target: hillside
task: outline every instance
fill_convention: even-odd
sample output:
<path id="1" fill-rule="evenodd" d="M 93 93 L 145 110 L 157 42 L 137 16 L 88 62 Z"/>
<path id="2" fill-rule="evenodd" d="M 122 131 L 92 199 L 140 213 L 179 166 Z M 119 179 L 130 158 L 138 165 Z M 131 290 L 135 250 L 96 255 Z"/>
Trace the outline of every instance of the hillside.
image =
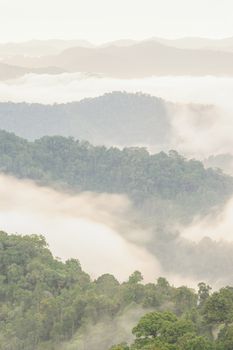
<path id="1" fill-rule="evenodd" d="M 131 349 L 144 349 L 145 342 L 149 345 L 160 345 L 159 349 L 196 349 L 200 350 L 229 349 L 233 341 L 228 333 L 232 331 L 233 293 L 231 287 L 226 287 L 211 294 L 211 287 L 204 283 L 199 283 L 197 292 L 184 286 L 178 287 L 171 286 L 166 279 L 161 277 L 154 283 L 142 284 L 143 277 L 140 272 L 136 271 L 130 275 L 127 281 L 119 283 L 114 276 L 107 273 L 93 281 L 82 269 L 79 261 L 74 259 L 63 262 L 53 257 L 47 246 L 46 242 L 42 236 L 25 236 L 9 235 L 4 232 L 0 232 L 0 276 L 1 280 L 0 289 L 0 344 L 1 350 L 43 350 L 69 350 L 77 348 L 83 350 L 107 350 L 115 343 L 123 344 L 112 348 L 116 350 L 125 350 L 130 349 L 122 342 L 133 342 L 131 329 L 136 340 Z M 223 327 L 216 340 L 213 335 L 214 328 L 221 323 Z M 196 345 L 198 347 L 178 347 L 179 344 Z"/>
<path id="2" fill-rule="evenodd" d="M 139 144 L 149 144 L 166 142 L 171 127 L 167 108 L 170 104 L 158 98 L 147 95 L 139 94 L 130 94 L 118 92 L 91 99 L 85 99 L 79 102 L 63 104 L 47 105 L 19 103 L 0 103 L 0 122 L 1 128 L 15 133 L 20 136 L 32 140 L 47 135 L 55 135 L 72 136 L 76 138 L 87 140 L 94 143 L 116 145 L 126 144 L 130 145 Z"/>
<path id="3" fill-rule="evenodd" d="M 210 283 L 215 283 L 219 286 L 232 282 L 233 244 L 222 241 L 215 241 L 210 238 L 204 238 L 204 232 L 199 242 L 194 242 L 189 237 L 183 238 L 181 228 L 191 225 L 195 217 L 204 217 L 211 214 L 217 217 L 223 207 L 233 195 L 233 178 L 213 169 L 205 169 L 201 162 L 194 160 L 187 160 L 174 151 L 151 155 L 143 148 L 126 148 L 122 150 L 100 146 L 95 147 L 88 143 L 59 136 L 42 138 L 33 142 L 29 142 L 5 131 L 0 131 L 0 171 L 5 174 L 12 175 L 20 179 L 33 179 L 37 184 L 54 188 L 58 191 L 65 191 L 72 195 L 81 193 L 85 191 L 96 193 L 122 194 L 128 196 L 132 204 L 132 208 L 127 214 L 127 223 L 137 227 L 137 233 L 133 230 L 129 231 L 126 226 L 119 229 L 119 235 L 125 240 L 132 242 L 150 253 L 158 260 L 165 274 L 179 275 L 196 280 L 204 279 Z M 116 215 L 115 220 L 121 219 Z M 66 239 L 65 235 L 59 239 Z"/>
<path id="4" fill-rule="evenodd" d="M 30 73 L 39 74 L 59 74 L 64 72 L 65 70 L 61 68 L 51 66 L 39 68 L 31 68 L 23 67 L 16 65 L 11 65 L 3 63 L 0 62 L 0 81 L 3 80 L 3 81 L 8 80 L 19 78 L 25 75 Z"/>
<path id="5" fill-rule="evenodd" d="M 122 150 L 100 146 L 95 147 L 86 142 L 80 142 L 71 138 L 65 138 L 60 136 L 50 137 L 44 137 L 32 143 L 1 130 L 0 135 L 0 171 L 21 178 L 29 178 L 37 181 L 42 184 L 51 185 L 61 185 L 76 191 L 88 191 L 126 194 L 140 207 L 146 206 L 152 216 L 157 208 L 153 206 L 153 201 L 157 202 L 161 200 L 170 201 L 188 215 L 198 213 L 204 213 L 212 207 L 221 204 L 231 196 L 233 189 L 233 179 L 230 177 L 211 169 L 205 169 L 201 162 L 193 160 L 187 160 L 173 150 L 168 154 L 162 153 L 151 155 L 143 148 L 126 148 Z"/>
<path id="6" fill-rule="evenodd" d="M 96 144 L 111 146 L 126 146 L 143 145 L 151 147 L 157 150 L 167 150 L 170 146 L 177 136 L 174 127 L 174 117 L 178 122 L 179 116 L 188 115 L 191 127 L 193 122 L 195 128 L 195 120 L 202 124 L 206 130 L 206 120 L 213 120 L 217 113 L 215 107 L 189 104 L 185 105 L 173 104 L 159 98 L 140 93 L 134 94 L 123 92 L 112 92 L 96 98 L 91 98 L 72 103 L 48 105 L 21 103 L 0 103 L 0 122 L 1 128 L 14 133 L 29 140 L 33 140 L 43 136 L 54 135 L 70 136 Z"/>

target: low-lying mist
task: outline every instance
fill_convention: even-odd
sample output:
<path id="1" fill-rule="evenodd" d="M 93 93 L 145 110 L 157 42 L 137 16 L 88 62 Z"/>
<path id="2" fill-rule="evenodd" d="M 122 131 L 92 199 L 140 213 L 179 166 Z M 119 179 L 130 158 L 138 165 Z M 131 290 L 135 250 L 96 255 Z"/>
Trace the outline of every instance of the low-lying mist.
<path id="1" fill-rule="evenodd" d="M 201 219 L 195 219 L 192 225 L 186 228 L 182 232 L 182 236 L 186 238 L 191 239 L 198 242 L 205 237 L 211 238 L 216 241 L 224 241 L 233 242 L 233 199 L 231 199 L 226 205 L 222 211 L 216 215 L 210 214 L 205 217 Z"/>
<path id="2" fill-rule="evenodd" d="M 134 79 L 116 79 L 97 74 L 71 73 L 63 73 L 58 75 L 40 74 L 28 74 L 17 79 L 6 81 L 1 81 L 0 84 L 1 101 L 23 102 L 52 104 L 55 103 L 64 103 L 76 101 L 89 97 L 96 97 L 108 92 L 116 91 L 137 92 L 139 91 L 163 98 L 172 102 L 188 103 L 211 104 L 231 109 L 233 108 L 231 94 L 233 87 L 233 78 L 229 77 L 219 77 L 209 76 L 195 77 L 183 76 L 171 77 L 167 76 L 159 77 L 154 76 L 146 78 Z"/>
<path id="3" fill-rule="evenodd" d="M 125 280 L 135 270 L 140 270 L 147 280 L 154 279 L 160 275 L 160 267 L 158 261 L 141 245 L 130 242 L 122 237 L 127 234 L 146 240 L 149 232 L 140 233 L 137 227 L 126 218 L 130 216 L 131 207 L 127 198 L 119 195 L 84 193 L 75 196 L 58 192 L 48 188 L 39 187 L 28 181 L 23 181 L 1 175 L 0 180 L 0 229 L 10 233 L 31 234 L 40 234 L 44 235 L 54 255 L 63 259 L 78 258 L 84 268 L 93 278 L 107 272 L 113 274 L 120 280 Z"/>
<path id="4" fill-rule="evenodd" d="M 199 281 L 203 280 L 218 286 L 229 283 L 233 280 L 231 274 L 233 250 L 233 238 L 231 234 L 233 205 L 231 201 L 217 219 L 211 221 L 209 217 L 197 223 L 197 221 L 185 228 L 180 229 L 181 234 L 174 234 L 157 232 L 157 227 L 147 227 L 141 222 L 137 222 L 133 206 L 125 196 L 110 194 L 81 193 L 74 195 L 39 186 L 30 181 L 20 180 L 8 176 L 0 175 L 0 229 L 9 233 L 28 234 L 41 234 L 45 236 L 54 255 L 63 259 L 78 258 L 84 270 L 88 272 L 94 278 L 105 273 L 112 273 L 121 281 L 126 280 L 133 271 L 140 270 L 144 276 L 144 280 L 152 282 L 160 276 L 165 276 L 172 283 L 176 285 L 185 284 L 195 287 Z M 213 241 L 217 238 L 222 238 L 219 242 Z M 210 237 L 207 241 L 206 236 Z"/>

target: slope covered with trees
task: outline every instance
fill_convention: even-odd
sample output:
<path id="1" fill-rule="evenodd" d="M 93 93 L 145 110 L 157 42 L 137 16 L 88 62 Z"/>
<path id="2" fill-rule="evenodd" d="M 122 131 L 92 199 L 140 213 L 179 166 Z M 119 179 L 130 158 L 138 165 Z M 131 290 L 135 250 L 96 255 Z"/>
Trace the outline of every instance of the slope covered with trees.
<path id="1" fill-rule="evenodd" d="M 180 139 L 174 126 L 174 118 L 178 120 L 185 115 L 194 129 L 195 128 L 195 121 L 206 130 L 206 119 L 213 123 L 217 115 L 219 117 L 218 111 L 214 106 L 210 106 L 190 104 L 174 104 L 156 97 L 140 93 L 113 92 L 94 98 L 89 98 L 76 102 L 50 105 L 22 103 L 0 103 L 0 121 L 1 129 L 12 132 L 21 137 L 32 140 L 45 136 L 61 135 L 66 137 L 70 136 L 83 140 L 87 140 L 95 145 L 122 146 L 147 145 L 157 150 L 166 150 L 172 142 L 182 144 L 182 139 Z"/>
<path id="2" fill-rule="evenodd" d="M 212 349 L 231 350 L 233 345 L 232 331 L 233 311 L 233 290 L 229 287 L 223 288 L 219 291 L 211 294 L 211 288 L 203 282 L 198 285 L 198 293 L 184 286 L 176 288 L 170 285 L 166 279 L 159 277 L 156 283 L 143 284 L 141 272 L 136 271 L 129 277 L 128 281 L 120 283 L 111 275 L 105 274 L 93 281 L 81 268 L 79 261 L 73 259 L 63 262 L 53 257 L 49 250 L 43 236 L 27 236 L 9 235 L 0 231 L 0 349 L 5 350 L 18 350 L 57 349 L 68 350 L 73 349 L 106 350 L 113 345 L 113 339 L 117 339 L 119 343 L 130 340 L 130 335 L 121 331 L 127 327 L 116 326 L 115 320 L 120 316 L 126 315 L 130 310 L 140 309 L 140 315 L 134 316 L 133 334 L 137 337 L 130 349 L 208 350 Z M 90 339 L 95 336 L 93 330 L 101 322 L 102 328 L 94 343 Z M 89 343 L 82 344 L 82 334 L 89 332 Z M 120 345 L 111 348 L 115 350 L 129 349 L 127 345 Z M 112 322 L 114 326 L 111 333 L 106 333 Z"/>
<path id="3" fill-rule="evenodd" d="M 187 160 L 173 150 L 167 154 L 162 152 L 151 156 L 145 148 L 126 148 L 122 150 L 115 148 L 95 147 L 86 142 L 80 142 L 71 138 L 66 138 L 58 136 L 52 137 L 44 137 L 34 142 L 29 142 L 5 131 L 0 131 L 0 171 L 21 178 L 27 178 L 32 179 L 43 185 L 59 186 L 77 192 L 88 191 L 127 194 L 138 209 L 146 209 L 147 215 L 153 216 L 158 209 L 165 210 L 167 219 L 169 210 L 177 215 L 190 216 L 207 212 L 211 208 L 222 204 L 231 196 L 233 189 L 233 179 L 216 170 L 204 168 L 201 162 L 194 160 Z"/>
<path id="4" fill-rule="evenodd" d="M 143 94 L 134 94 L 119 92 L 116 92 L 95 98 L 85 99 L 79 102 L 49 105 L 21 103 L 0 103 L 0 123 L 2 129 L 16 133 L 19 136 L 32 140 L 44 136 L 54 135 L 71 136 L 81 139 L 87 140 L 94 143 L 105 144 L 141 144 L 164 143 L 169 135 L 171 127 L 167 108 L 170 104 L 161 99 Z"/>

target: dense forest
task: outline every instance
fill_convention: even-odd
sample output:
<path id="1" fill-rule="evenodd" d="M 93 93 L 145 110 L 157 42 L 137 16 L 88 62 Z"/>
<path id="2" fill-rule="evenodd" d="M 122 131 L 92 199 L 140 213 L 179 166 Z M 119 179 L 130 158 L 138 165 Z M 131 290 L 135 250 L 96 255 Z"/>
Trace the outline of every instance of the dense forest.
<path id="1" fill-rule="evenodd" d="M 175 213 L 177 218 L 181 214 L 186 217 L 201 213 L 204 214 L 215 206 L 220 205 L 230 198 L 233 191 L 233 178 L 211 168 L 205 169 L 202 163 L 193 159 L 187 160 L 175 151 L 171 151 L 167 154 L 163 152 L 151 155 L 145 148 L 126 148 L 122 150 L 113 147 L 109 148 L 102 146 L 93 146 L 87 142 L 81 142 L 72 138 L 67 138 L 60 136 L 46 137 L 30 142 L 1 130 L 0 135 L 0 172 L 11 174 L 19 178 L 26 178 L 34 180 L 44 185 L 51 185 L 78 192 L 87 191 L 127 194 L 139 209 L 146 208 L 147 214 L 153 216 L 158 210 L 158 204 L 166 209 L 166 215 L 168 219 L 169 206 L 173 205 L 171 212 Z"/>
<path id="2" fill-rule="evenodd" d="M 39 236 L 31 236 L 9 235 L 4 232 L 0 232 L 0 349 L 5 350 L 22 350 L 53 349 L 70 350 L 74 349 L 87 350 L 104 350 L 110 348 L 116 350 L 136 349 L 167 350 L 207 350 L 218 349 L 231 350 L 233 346 L 233 330 L 232 326 L 233 316 L 233 290 L 230 286 L 212 293 L 210 286 L 202 282 L 197 285 L 197 292 L 184 286 L 174 287 L 163 277 L 158 278 L 154 283 L 143 284 L 143 277 L 139 271 L 133 272 L 126 281 L 120 283 L 114 276 L 107 274 L 101 276 L 95 280 L 91 279 L 89 275 L 83 271 L 78 260 L 71 259 L 65 262 L 53 257 L 43 237 Z M 127 322 L 133 329 L 133 337 L 128 331 Z M 126 342 L 132 342 L 131 346 L 126 345 Z M 121 344 L 114 346 L 114 342 Z M 114 329 L 108 327 L 112 324 Z M 129 316 L 131 311 L 131 320 Z"/>

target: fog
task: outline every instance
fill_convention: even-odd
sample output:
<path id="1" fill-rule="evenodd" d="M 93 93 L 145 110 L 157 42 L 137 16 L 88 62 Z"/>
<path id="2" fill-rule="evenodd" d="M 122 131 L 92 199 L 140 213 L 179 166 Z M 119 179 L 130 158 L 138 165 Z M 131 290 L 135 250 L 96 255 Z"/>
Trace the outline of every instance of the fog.
<path id="1" fill-rule="evenodd" d="M 185 238 L 191 239 L 198 242 L 204 237 L 208 237 L 216 241 L 223 242 L 223 241 L 232 242 L 233 240 L 233 197 L 221 211 L 216 216 L 216 213 L 212 214 L 211 213 L 202 219 L 196 218 L 192 224 L 188 227 L 182 230 L 182 236 Z"/>
<path id="2" fill-rule="evenodd" d="M 173 136 L 169 141 L 166 149 L 174 149 L 189 158 L 193 157 L 202 161 L 212 155 L 215 155 L 228 153 L 232 154 L 233 144 L 232 136 L 233 132 L 233 113 L 223 107 L 221 108 L 207 108 L 202 110 L 194 106 L 192 107 L 183 105 L 185 106 L 181 106 L 175 111 L 170 112 L 172 128 L 173 128 Z"/>
<path id="3" fill-rule="evenodd" d="M 107 272 L 115 275 L 121 281 L 126 279 L 134 270 L 140 270 L 147 280 L 156 279 L 161 271 L 158 261 L 142 247 L 122 238 L 126 234 L 139 235 L 138 229 L 126 217 L 130 217 L 130 203 L 124 196 L 88 193 L 84 193 L 74 196 L 57 192 L 51 189 L 39 187 L 31 182 L 19 180 L 1 175 L 0 180 L 0 228 L 8 233 L 31 234 L 40 234 L 44 235 L 54 255 L 63 259 L 78 258 L 82 265 L 83 269 L 95 277 Z M 144 241 L 148 233 L 144 232 Z"/>
<path id="4" fill-rule="evenodd" d="M 186 76 L 174 77 L 151 77 L 139 79 L 115 79 L 102 76 L 98 74 L 94 75 L 79 73 L 64 73 L 59 75 L 33 74 L 28 74 L 20 78 L 13 80 L 0 82 L 0 101 L 23 102 L 34 102 L 50 104 L 55 103 L 63 103 L 80 100 L 87 97 L 94 97 L 99 96 L 107 92 L 118 91 L 136 92 L 140 91 L 146 93 L 174 102 L 212 104 L 231 110 L 233 109 L 232 99 L 233 83 L 233 78 L 208 76 L 204 77 L 190 77 Z"/>
<path id="5" fill-rule="evenodd" d="M 95 278 L 105 273 L 112 273 L 121 281 L 127 280 L 130 274 L 136 270 L 142 271 L 145 282 L 153 282 L 160 276 L 166 277 L 170 283 L 177 286 L 185 284 L 195 288 L 201 279 L 213 284 L 223 285 L 226 281 L 231 281 L 231 277 L 222 271 L 220 280 L 219 272 L 213 275 L 215 263 L 212 259 L 211 247 L 205 247 L 206 254 L 202 257 L 203 261 L 197 260 L 203 248 L 204 243 L 197 247 L 193 242 L 208 236 L 214 239 L 227 239 L 230 243 L 233 239 L 231 234 L 233 205 L 233 199 L 211 225 L 211 218 L 207 217 L 201 221 L 196 221 L 188 227 L 181 229 L 181 235 L 174 240 L 167 239 L 163 243 L 154 236 L 156 227 L 149 228 L 135 219 L 135 212 L 127 197 L 120 195 L 88 193 L 84 193 L 73 195 L 37 185 L 30 181 L 20 180 L 4 175 L 0 175 L 0 229 L 9 233 L 26 234 L 42 234 L 46 239 L 53 254 L 63 260 L 74 258 L 79 259 L 83 269 Z M 232 253 L 232 244 L 224 247 L 220 245 L 213 248 L 218 257 L 221 267 L 224 262 L 225 257 Z M 156 245 L 160 246 L 160 255 L 165 265 L 157 260 Z M 230 269 L 229 262 L 226 268 Z M 169 261 L 173 262 L 171 267 Z"/>

